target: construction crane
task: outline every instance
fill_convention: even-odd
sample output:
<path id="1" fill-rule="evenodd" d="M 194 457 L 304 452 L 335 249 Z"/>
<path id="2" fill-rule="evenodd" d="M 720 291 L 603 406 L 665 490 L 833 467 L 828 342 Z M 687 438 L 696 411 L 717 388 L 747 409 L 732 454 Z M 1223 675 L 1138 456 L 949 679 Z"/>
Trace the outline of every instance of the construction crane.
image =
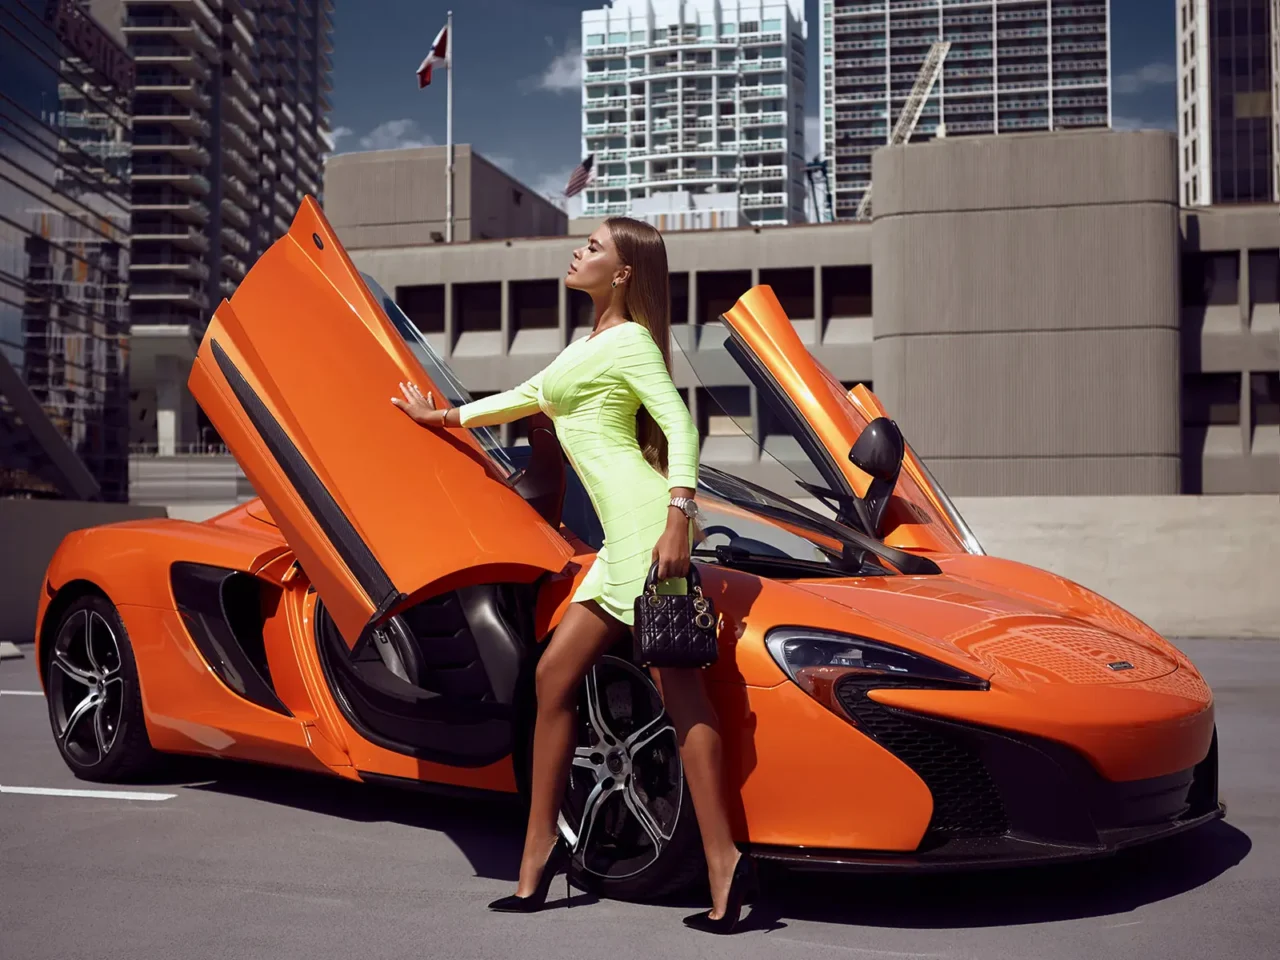
<path id="1" fill-rule="evenodd" d="M 951 41 L 939 41 L 933 43 L 923 63 L 888 142 L 892 146 L 908 142 L 914 131 L 925 105 L 942 70 L 943 63 L 951 45 Z M 855 214 L 855 219 L 862 220 L 869 216 L 871 203 L 871 184 L 867 186 Z"/>
<path id="2" fill-rule="evenodd" d="M 827 161 L 819 155 L 814 157 L 805 167 L 805 172 L 808 182 L 813 211 L 816 222 L 829 222 L 835 219 L 829 179 Z M 821 177 L 824 202 L 820 206 L 815 179 Z M 824 220 L 824 209 L 826 215 Z"/>

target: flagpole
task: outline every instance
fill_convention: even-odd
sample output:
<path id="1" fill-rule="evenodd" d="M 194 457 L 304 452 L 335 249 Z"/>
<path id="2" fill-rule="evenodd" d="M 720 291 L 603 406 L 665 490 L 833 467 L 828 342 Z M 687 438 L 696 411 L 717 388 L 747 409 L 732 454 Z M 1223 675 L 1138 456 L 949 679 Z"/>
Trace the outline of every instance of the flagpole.
<path id="1" fill-rule="evenodd" d="M 452 53 L 453 41 L 452 10 L 447 13 L 446 36 L 446 51 L 448 73 L 447 77 L 446 160 L 446 241 L 452 243 L 454 239 L 454 159 L 453 136 L 453 66 Z"/>

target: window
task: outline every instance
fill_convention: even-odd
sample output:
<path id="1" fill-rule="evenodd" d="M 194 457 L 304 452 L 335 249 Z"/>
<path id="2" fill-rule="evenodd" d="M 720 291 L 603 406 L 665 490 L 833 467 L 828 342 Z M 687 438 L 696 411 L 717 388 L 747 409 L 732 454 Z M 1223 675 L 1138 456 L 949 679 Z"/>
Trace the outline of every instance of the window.
<path id="1" fill-rule="evenodd" d="M 1191 162 L 1193 166 L 1198 165 L 1198 139 L 1196 140 L 1192 140 L 1191 145 Z"/>
<path id="2" fill-rule="evenodd" d="M 731 23 L 723 23 L 720 27 L 720 36 L 730 36 L 736 34 L 736 25 Z"/>
<path id="3" fill-rule="evenodd" d="M 1200 426 L 1238 424 L 1240 420 L 1241 373 L 1194 373 L 1183 376 L 1182 417 L 1184 424 Z"/>
<path id="4" fill-rule="evenodd" d="M 1255 425 L 1266 426 L 1280 425 L 1280 374 L 1273 372 L 1252 373 L 1250 377 L 1253 421 Z"/>
<path id="5" fill-rule="evenodd" d="M 759 32 L 759 21 L 745 21 L 740 24 L 742 33 L 755 33 Z"/>
<path id="6" fill-rule="evenodd" d="M 645 31 L 641 30 L 639 31 L 632 31 L 630 35 L 630 39 L 632 43 L 643 42 L 647 41 L 647 35 Z"/>
<path id="7" fill-rule="evenodd" d="M 1270 250 L 1254 250 L 1249 252 L 1249 275 L 1250 301 L 1255 304 L 1280 304 L 1280 250 Z"/>
<path id="8" fill-rule="evenodd" d="M 1239 270 L 1239 256 L 1235 251 L 1187 253 L 1183 255 L 1181 264 L 1182 280 L 1182 304 L 1189 307 L 1234 305 L 1238 302 Z M 1193 201 L 1196 199 L 1193 179 Z"/>
<path id="9" fill-rule="evenodd" d="M 589 46 L 603 45 L 605 41 L 605 37 L 604 34 L 588 34 L 586 40 L 586 45 Z"/>
<path id="10" fill-rule="evenodd" d="M 628 39 L 628 34 L 625 32 L 610 32 L 608 36 L 608 40 L 610 44 L 625 44 Z"/>
<path id="11" fill-rule="evenodd" d="M 762 28 L 764 32 L 772 32 L 781 31 L 782 27 L 781 20 L 779 19 L 763 20 Z"/>
<path id="12" fill-rule="evenodd" d="M 707 25 L 700 25 L 698 29 L 698 35 L 701 37 L 709 37 L 714 36 L 714 24 L 709 24 Z"/>
<path id="13" fill-rule="evenodd" d="M 1181 8 L 1181 26 L 1185 31 L 1187 24 L 1187 8 L 1184 4 Z"/>

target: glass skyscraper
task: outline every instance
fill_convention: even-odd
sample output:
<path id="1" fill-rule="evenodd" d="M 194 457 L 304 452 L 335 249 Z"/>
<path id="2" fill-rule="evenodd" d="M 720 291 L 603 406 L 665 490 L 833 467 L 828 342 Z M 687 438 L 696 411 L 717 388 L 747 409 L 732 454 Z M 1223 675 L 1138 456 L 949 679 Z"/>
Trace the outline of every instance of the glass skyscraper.
<path id="1" fill-rule="evenodd" d="M 89 4 L 67 0 L 38 3 L 8 0 L 0 8 L 0 496 L 70 497 L 126 501 L 128 493 L 128 317 L 126 295 L 129 263 L 132 61 L 125 49 L 88 12 Z"/>

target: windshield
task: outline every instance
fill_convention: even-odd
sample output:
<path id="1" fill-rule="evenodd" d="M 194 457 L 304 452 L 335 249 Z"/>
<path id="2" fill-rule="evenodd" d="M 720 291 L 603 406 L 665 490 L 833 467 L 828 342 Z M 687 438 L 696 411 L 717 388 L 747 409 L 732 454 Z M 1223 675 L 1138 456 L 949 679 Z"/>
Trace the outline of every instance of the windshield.
<path id="1" fill-rule="evenodd" d="M 735 470 L 784 500 L 865 534 L 854 512 L 840 507 L 858 494 L 848 479 L 849 464 L 839 462 L 807 418 L 811 400 L 820 393 L 827 398 L 824 409 L 837 411 L 842 435 L 855 439 L 872 419 L 885 414 L 865 386 L 849 390 L 815 360 L 812 367 L 818 372 L 799 379 L 789 392 L 783 389 L 772 370 L 721 317 L 711 323 L 673 328 L 673 342 L 692 373 L 696 385 L 698 417 L 707 433 L 703 461 L 731 461 Z M 902 471 L 895 485 L 883 540 L 899 547 L 929 551 L 982 553 L 981 547 L 949 499 L 908 445 Z M 773 362 L 785 367 L 785 356 Z"/>
<path id="2" fill-rule="evenodd" d="M 394 300 L 374 278 L 362 271 L 360 275 L 371 293 L 380 304 L 388 318 L 415 355 L 433 382 L 443 393 L 451 406 L 459 406 L 474 399 L 447 365 Z M 515 467 L 495 432 L 487 427 L 466 428 L 500 468 L 507 478 L 515 472 Z"/>

